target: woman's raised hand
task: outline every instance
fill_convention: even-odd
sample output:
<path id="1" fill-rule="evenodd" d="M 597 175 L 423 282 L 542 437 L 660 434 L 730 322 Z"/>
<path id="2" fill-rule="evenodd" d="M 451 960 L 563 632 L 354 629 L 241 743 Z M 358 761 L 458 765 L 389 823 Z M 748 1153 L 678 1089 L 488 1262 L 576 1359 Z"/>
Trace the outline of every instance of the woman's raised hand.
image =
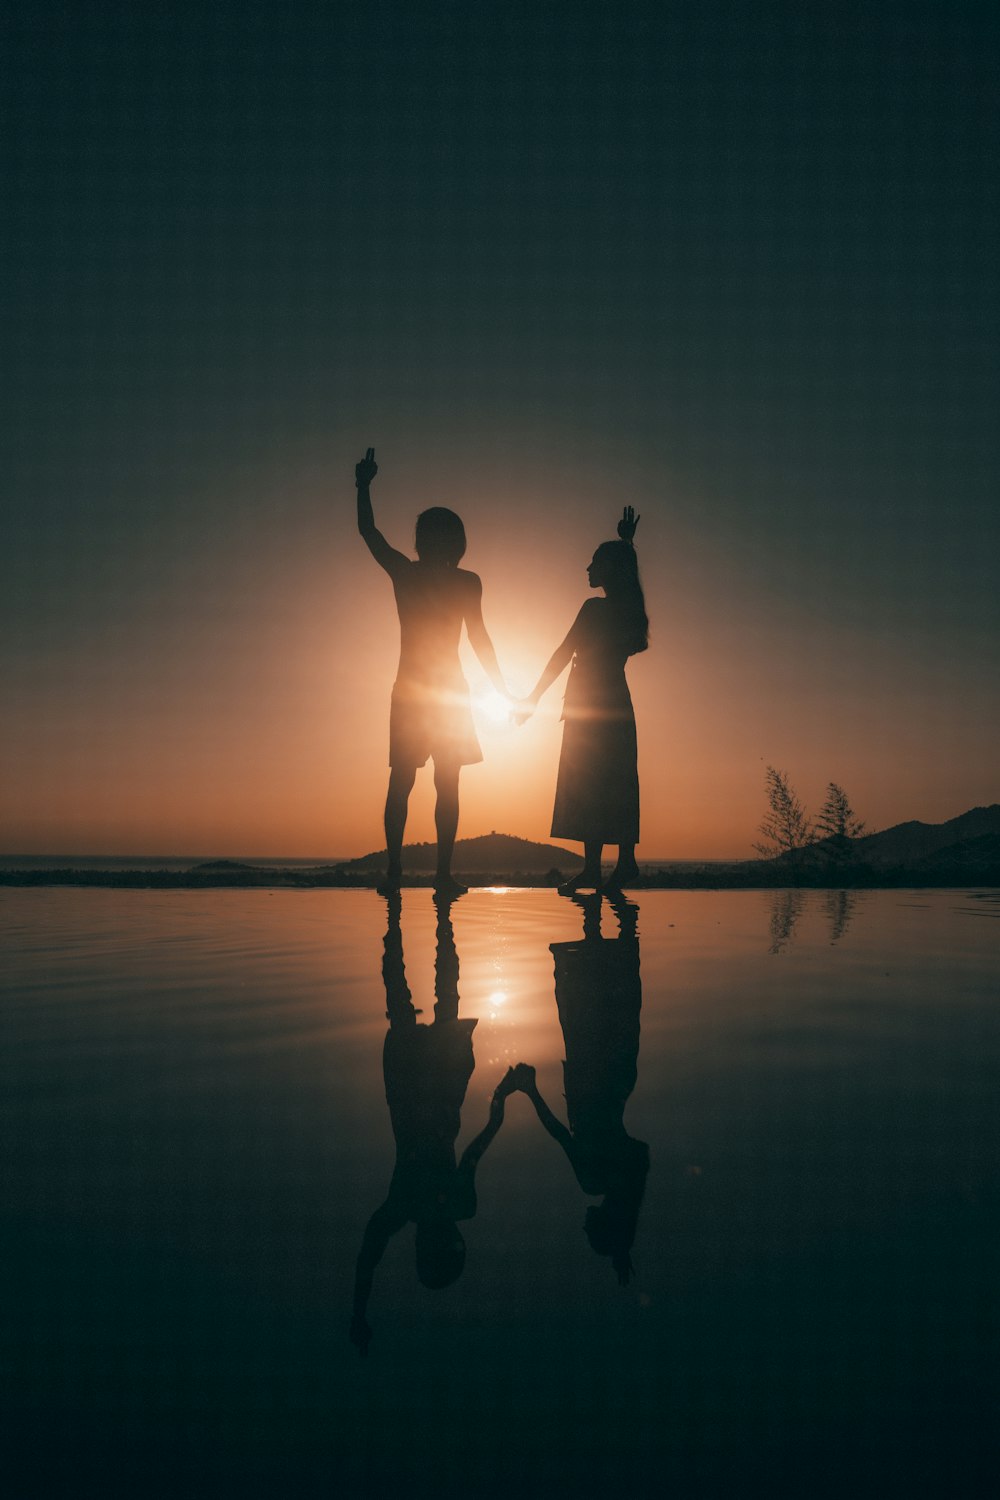
<path id="1" fill-rule="evenodd" d="M 367 487 L 378 473 L 378 467 L 375 461 L 374 448 L 370 446 L 366 452 L 365 458 L 358 463 L 355 469 L 356 483 L 359 487 L 363 486 Z"/>
<path id="2" fill-rule="evenodd" d="M 617 528 L 618 536 L 627 543 L 632 543 L 638 523 L 641 517 L 636 514 L 632 506 L 624 506 L 622 518 L 619 522 Z"/>

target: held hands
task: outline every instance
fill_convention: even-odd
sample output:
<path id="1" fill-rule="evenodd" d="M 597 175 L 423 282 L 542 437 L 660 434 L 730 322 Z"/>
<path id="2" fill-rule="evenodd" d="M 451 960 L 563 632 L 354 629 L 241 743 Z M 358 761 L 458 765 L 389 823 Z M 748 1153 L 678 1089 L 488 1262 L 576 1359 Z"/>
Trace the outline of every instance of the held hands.
<path id="1" fill-rule="evenodd" d="M 535 1087 L 535 1070 L 529 1062 L 520 1062 L 513 1068 L 509 1068 L 493 1091 L 493 1100 L 504 1100 L 511 1094 L 516 1094 L 520 1091 L 524 1094 L 530 1094 Z"/>
<path id="2" fill-rule="evenodd" d="M 494 1102 L 505 1100 L 516 1087 L 514 1068 L 509 1067 L 507 1071 L 494 1090 L 493 1099 Z"/>
<path id="3" fill-rule="evenodd" d="M 520 727 L 533 716 L 537 708 L 540 695 L 537 685 L 536 688 L 529 696 L 513 701 L 511 714 L 514 724 Z"/>
<path id="4" fill-rule="evenodd" d="M 638 523 L 641 517 L 635 514 L 633 506 L 626 506 L 623 511 L 622 519 L 618 523 L 617 530 L 619 538 L 628 543 L 632 544 Z"/>
<path id="5" fill-rule="evenodd" d="M 358 488 L 367 487 L 378 473 L 378 467 L 375 461 L 374 448 L 370 446 L 366 452 L 365 458 L 358 463 L 355 468 L 356 484 Z"/>
<path id="6" fill-rule="evenodd" d="M 506 1099 L 510 1093 L 517 1091 L 530 1092 L 535 1084 L 535 1067 L 524 1063 L 520 1063 L 509 1068 L 497 1086 L 493 1096 L 495 1101 Z"/>

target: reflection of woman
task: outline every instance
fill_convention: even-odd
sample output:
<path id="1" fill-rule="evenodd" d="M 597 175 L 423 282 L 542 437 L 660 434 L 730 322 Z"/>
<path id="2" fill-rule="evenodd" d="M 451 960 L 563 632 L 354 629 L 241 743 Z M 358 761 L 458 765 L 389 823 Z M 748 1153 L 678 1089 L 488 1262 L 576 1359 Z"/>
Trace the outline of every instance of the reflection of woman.
<path id="1" fill-rule="evenodd" d="M 630 1256 L 649 1165 L 648 1145 L 629 1136 L 622 1116 L 636 1082 L 640 1027 L 641 993 L 636 906 L 620 898 L 613 903 L 621 934 L 611 940 L 600 936 L 601 895 L 575 898 L 584 909 L 584 941 L 552 944 L 557 1005 L 565 1043 L 564 1086 L 569 1129 L 552 1113 L 536 1086 L 534 1069 L 522 1064 L 515 1069 L 513 1083 L 530 1097 L 543 1126 L 563 1148 L 582 1190 L 589 1195 L 603 1194 L 602 1204 L 587 1209 L 584 1229 L 595 1252 L 609 1256 L 622 1284 L 628 1282 L 632 1268 Z"/>
<path id="2" fill-rule="evenodd" d="M 587 570 L 591 587 L 603 589 L 606 598 L 585 600 L 567 636 L 553 654 L 524 706 L 529 712 L 572 659 L 563 712 L 564 728 L 551 831 L 553 837 L 583 841 L 585 854 L 584 870 L 563 888 L 564 892 L 601 884 L 601 850 L 606 843 L 618 845 L 618 859 L 610 884 L 619 886 L 638 875 L 634 852 L 639 836 L 639 798 L 635 720 L 624 668 L 629 657 L 648 648 L 648 621 L 632 540 L 638 519 L 628 506 L 618 527 L 620 539 L 599 545 Z"/>
<path id="3" fill-rule="evenodd" d="M 434 1024 L 419 1024 L 405 975 L 400 924 L 400 898 L 397 892 L 388 898 L 388 927 L 384 941 L 383 969 L 389 1024 L 383 1052 L 384 1082 L 396 1147 L 396 1161 L 386 1198 L 369 1220 L 357 1262 L 350 1339 L 365 1354 L 372 1336 L 365 1316 L 375 1271 L 391 1237 L 409 1222 L 415 1223 L 415 1259 L 419 1281 L 431 1288 L 441 1288 L 456 1280 L 464 1267 L 465 1243 L 455 1221 L 473 1218 L 477 1208 L 474 1180 L 476 1165 L 504 1121 L 504 1101 L 514 1084 L 511 1069 L 495 1091 L 487 1124 L 456 1162 L 455 1143 L 461 1127 L 461 1109 L 474 1067 L 472 1036 L 477 1021 L 458 1019 L 458 961 L 447 901 L 438 903 Z"/>

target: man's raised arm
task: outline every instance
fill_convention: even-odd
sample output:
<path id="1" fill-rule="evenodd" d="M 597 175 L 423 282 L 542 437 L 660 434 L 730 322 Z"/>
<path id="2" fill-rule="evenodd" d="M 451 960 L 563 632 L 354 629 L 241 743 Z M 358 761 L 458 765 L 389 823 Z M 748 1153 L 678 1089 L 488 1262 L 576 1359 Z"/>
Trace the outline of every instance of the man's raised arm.
<path id="1" fill-rule="evenodd" d="M 378 471 L 373 448 L 368 448 L 364 459 L 356 465 L 357 515 L 359 532 L 376 561 L 391 575 L 409 561 L 406 557 L 391 546 L 376 526 L 370 493 L 370 485 Z"/>

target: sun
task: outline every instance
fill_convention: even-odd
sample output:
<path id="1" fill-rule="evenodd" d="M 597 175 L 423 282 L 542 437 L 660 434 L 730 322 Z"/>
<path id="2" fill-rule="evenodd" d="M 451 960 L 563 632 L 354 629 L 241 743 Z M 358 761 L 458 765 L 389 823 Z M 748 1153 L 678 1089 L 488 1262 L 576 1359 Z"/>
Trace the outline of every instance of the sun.
<path id="1" fill-rule="evenodd" d="M 475 694 L 475 707 L 484 720 L 494 727 L 506 727 L 512 723 L 510 701 L 492 687 L 484 687 Z"/>

